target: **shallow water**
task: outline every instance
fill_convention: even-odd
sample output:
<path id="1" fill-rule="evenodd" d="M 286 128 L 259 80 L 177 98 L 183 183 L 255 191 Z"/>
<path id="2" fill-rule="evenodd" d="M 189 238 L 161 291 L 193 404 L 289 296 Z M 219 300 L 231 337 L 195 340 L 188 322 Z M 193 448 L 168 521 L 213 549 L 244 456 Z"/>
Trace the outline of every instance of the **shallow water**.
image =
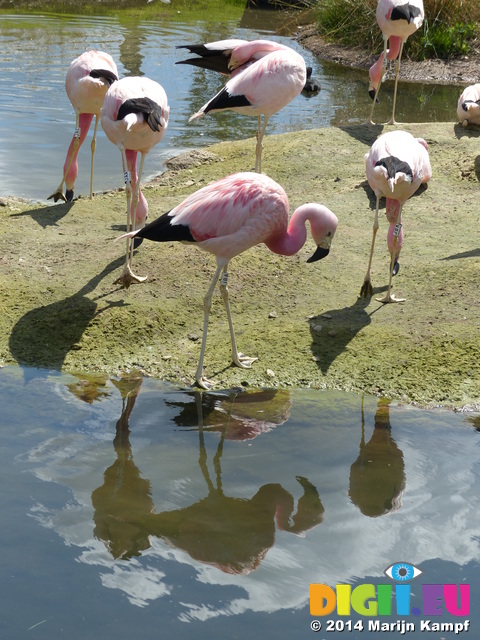
<path id="1" fill-rule="evenodd" d="M 323 622 L 322 638 L 382 638 L 387 634 L 367 631 L 368 618 L 360 615 L 312 617 L 309 610 L 309 584 L 393 584 L 383 571 L 399 561 L 413 564 L 424 573 L 412 582 L 411 607 L 422 609 L 422 584 L 471 584 L 471 613 L 458 617 L 445 611 L 435 622 L 471 622 L 469 637 L 479 637 L 480 615 L 474 605 L 479 593 L 479 435 L 472 415 L 440 411 L 421 411 L 376 398 L 309 390 L 224 390 L 214 394 L 177 389 L 159 381 L 139 378 L 77 377 L 25 368 L 7 367 L 0 370 L 2 514 L 1 637 L 75 638 L 290 638 L 311 637 L 310 625 L 315 619 Z M 364 624 L 364 631 L 326 632 L 327 620 Z M 401 619 L 419 625 L 428 615 L 396 616 L 394 600 L 392 615 L 375 617 L 383 623 Z M 388 637 L 404 637 L 400 631 L 388 633 Z"/>
<path id="2" fill-rule="evenodd" d="M 108 17 L 44 15 L 0 16 L 0 192 L 0 196 L 14 195 L 44 201 L 55 189 L 60 181 L 65 154 L 75 126 L 75 116 L 64 89 L 65 75 L 71 60 L 88 48 L 108 51 L 117 62 L 120 75 L 146 75 L 161 83 L 167 92 L 171 109 L 169 127 L 163 140 L 147 157 L 143 177 L 148 178 L 163 172 L 165 160 L 185 151 L 220 141 L 252 137 L 256 130 L 256 119 L 231 113 L 211 115 L 189 124 L 188 118 L 222 87 L 224 81 L 219 75 L 184 65 L 175 67 L 176 62 L 186 57 L 175 45 L 231 37 L 249 39 L 269 37 L 289 45 L 302 53 L 322 86 L 320 93 L 309 97 L 301 95 L 269 121 L 267 134 L 330 126 L 337 126 L 365 122 L 370 108 L 367 73 L 349 70 L 317 60 L 290 37 L 275 35 L 279 12 L 246 11 L 239 18 L 222 21 L 186 20 L 181 12 L 157 20 L 129 21 Z M 455 119 L 459 88 L 431 85 L 403 84 L 399 93 L 397 114 L 399 121 L 450 121 Z M 101 191 L 122 186 L 123 176 L 119 151 L 100 130 L 97 148 L 94 190 Z M 90 166 L 90 135 L 79 154 L 79 174 L 75 194 L 88 194 Z M 385 122 L 390 116 L 393 82 L 386 81 L 375 117 Z"/>

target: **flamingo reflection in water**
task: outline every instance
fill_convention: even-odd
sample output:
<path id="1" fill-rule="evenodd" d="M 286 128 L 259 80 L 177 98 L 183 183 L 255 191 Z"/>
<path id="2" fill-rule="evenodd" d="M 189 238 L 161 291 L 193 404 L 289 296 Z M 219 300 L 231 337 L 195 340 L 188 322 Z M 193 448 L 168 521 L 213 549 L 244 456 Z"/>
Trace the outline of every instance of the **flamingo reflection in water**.
<path id="1" fill-rule="evenodd" d="M 350 474 L 349 497 L 364 515 L 371 517 L 377 517 L 399 510 L 402 504 L 401 500 L 406 484 L 404 461 L 403 454 L 392 437 L 390 419 L 390 400 L 385 398 L 379 398 L 374 421 L 374 429 L 369 441 L 365 442 L 365 420 L 362 396 L 362 405 L 361 414 L 362 418 L 360 451 L 357 460 L 351 465 Z"/>
<path id="2" fill-rule="evenodd" d="M 184 427 L 198 429 L 199 447 L 199 466 L 207 487 L 207 496 L 188 506 L 155 514 L 150 482 L 141 478 L 140 472 L 134 461 L 129 439 L 129 417 L 136 399 L 135 391 L 129 396 L 117 425 L 114 443 L 117 459 L 105 472 L 103 485 L 92 493 L 92 502 L 95 512 L 95 536 L 102 540 L 115 558 L 127 559 L 139 555 L 150 546 L 149 536 L 159 537 L 172 546 L 186 552 L 192 559 L 214 566 L 228 574 L 247 574 L 258 568 L 270 548 L 274 545 L 276 528 L 295 534 L 301 534 L 323 522 L 324 509 L 315 486 L 305 477 L 296 477 L 304 493 L 298 500 L 296 512 L 294 497 L 278 483 L 265 484 L 250 498 L 229 497 L 223 492 L 221 462 L 225 440 L 251 439 L 285 422 L 290 406 L 290 394 L 286 391 L 249 393 L 211 394 L 195 391 L 187 394 L 188 402 L 176 402 L 169 403 L 182 409 L 175 420 Z M 215 476 L 214 481 L 208 469 L 205 433 L 212 429 L 221 433 L 213 461 Z M 273 413 L 264 410 L 271 402 L 271 396 L 278 395 L 273 400 Z M 240 435 L 242 421 L 246 425 L 245 436 Z M 255 426 L 254 414 L 262 416 Z"/>

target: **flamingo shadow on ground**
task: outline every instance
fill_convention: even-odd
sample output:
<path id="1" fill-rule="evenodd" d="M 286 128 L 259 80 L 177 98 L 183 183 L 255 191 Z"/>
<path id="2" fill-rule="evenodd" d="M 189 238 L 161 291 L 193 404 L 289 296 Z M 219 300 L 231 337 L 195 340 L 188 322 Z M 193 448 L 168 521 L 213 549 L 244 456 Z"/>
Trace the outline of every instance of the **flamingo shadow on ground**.
<path id="1" fill-rule="evenodd" d="M 65 203 L 49 207 L 39 207 L 39 208 L 17 213 L 10 214 L 11 218 L 28 216 L 35 220 L 42 228 L 46 228 L 50 226 L 57 226 L 58 222 L 67 215 L 74 204 L 75 200 L 71 202 Z"/>
<path id="2" fill-rule="evenodd" d="M 480 125 L 469 124 L 466 128 L 461 123 L 457 122 L 454 126 L 454 130 L 455 136 L 459 139 L 463 137 L 467 137 L 471 138 L 472 137 L 476 138 L 480 137 Z"/>
<path id="3" fill-rule="evenodd" d="M 460 253 L 454 254 L 441 258 L 440 260 L 446 261 L 447 260 L 452 260 L 468 258 L 476 257 L 480 257 L 480 248 L 477 248 L 472 250 Z"/>
<path id="4" fill-rule="evenodd" d="M 323 374 L 327 373 L 331 365 L 340 354 L 344 352 L 347 346 L 360 331 L 371 323 L 371 315 L 383 307 L 381 303 L 369 313 L 366 310 L 372 299 L 359 297 L 353 305 L 339 309 L 328 310 L 319 315 L 309 319 L 312 340 L 311 351 L 316 362 Z M 387 287 L 374 289 L 375 294 L 385 291 Z"/>
<path id="5" fill-rule="evenodd" d="M 381 124 L 362 124 L 358 125 L 340 126 L 339 129 L 343 131 L 353 138 L 363 143 L 369 147 L 371 146 L 383 131 L 385 125 Z"/>
<path id="6" fill-rule="evenodd" d="M 97 275 L 84 285 L 77 293 L 64 299 L 31 310 L 18 320 L 12 330 L 9 341 L 10 352 L 19 365 L 48 369 L 61 370 L 66 356 L 78 343 L 86 329 L 94 317 L 108 308 L 115 305 L 125 305 L 124 301 L 108 302 L 102 309 L 97 309 L 97 300 L 104 295 L 91 299 L 86 296 L 93 291 L 103 278 L 123 264 L 125 258 L 121 257 L 116 259 L 106 266 L 101 273 Z"/>

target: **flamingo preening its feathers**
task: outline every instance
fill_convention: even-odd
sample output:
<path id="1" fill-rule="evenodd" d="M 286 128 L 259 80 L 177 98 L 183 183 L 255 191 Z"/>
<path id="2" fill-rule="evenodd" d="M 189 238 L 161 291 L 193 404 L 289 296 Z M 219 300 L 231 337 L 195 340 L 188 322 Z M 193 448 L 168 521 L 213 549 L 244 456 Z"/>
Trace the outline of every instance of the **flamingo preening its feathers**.
<path id="1" fill-rule="evenodd" d="M 386 197 L 386 214 L 389 224 L 387 243 L 391 257 L 388 290 L 386 296 L 377 300 L 384 303 L 405 301 L 391 294 L 391 286 L 392 276 L 397 274 L 399 268 L 398 259 L 403 242 L 402 217 L 402 209 L 405 202 L 417 191 L 420 186 L 430 180 L 432 173 L 426 141 L 420 138 L 414 138 L 410 133 L 400 130 L 385 133 L 376 140 L 365 157 L 367 179 L 376 197 L 376 206 L 372 240 L 368 266 L 360 294 L 364 297 L 372 296 L 373 291 L 370 274 L 375 238 L 379 225 L 378 221 L 379 201 L 381 197 Z"/>
<path id="2" fill-rule="evenodd" d="M 396 104 L 398 80 L 403 49 L 406 40 L 411 35 L 423 24 L 424 15 L 423 0 L 378 0 L 376 12 L 376 18 L 384 39 L 384 49 L 379 59 L 369 70 L 370 84 L 369 93 L 373 100 L 373 102 L 368 123 L 372 123 L 374 108 L 377 101 L 380 87 L 386 68 L 387 60 L 397 60 L 396 66 L 392 116 L 388 124 L 395 124 L 395 108 Z"/>
<path id="3" fill-rule="evenodd" d="M 94 154 L 95 154 L 98 119 L 106 93 L 110 85 L 118 79 L 118 71 L 115 63 L 109 54 L 92 50 L 84 53 L 72 62 L 66 75 L 65 88 L 76 114 L 76 128 L 66 156 L 62 180 L 54 193 L 50 195 L 48 199 L 61 200 L 68 202 L 72 201 L 74 194 L 74 186 L 78 171 L 77 157 L 80 148 L 87 135 L 92 121 L 95 115 L 95 124 L 91 148 L 91 164 L 90 199 L 93 195 Z M 66 187 L 65 195 L 63 191 L 64 183 Z"/>
<path id="4" fill-rule="evenodd" d="M 319 260 L 327 255 L 338 224 L 337 216 L 324 206 L 312 203 L 300 206 L 289 219 L 289 202 L 284 189 L 270 178 L 263 174 L 247 172 L 233 174 L 204 187 L 187 197 L 182 203 L 141 229 L 121 236 L 130 239 L 138 237 L 160 242 L 179 241 L 192 244 L 216 256 L 217 268 L 204 300 L 204 321 L 201 351 L 195 378 L 199 386 L 208 389 L 211 384 L 204 376 L 203 365 L 212 295 L 220 278 L 220 290 L 226 310 L 232 346 L 232 361 L 240 367 L 249 368 L 256 358 L 250 358 L 238 352 L 231 317 L 227 287 L 228 265 L 231 259 L 257 244 L 263 243 L 276 254 L 292 255 L 298 252 L 305 243 L 307 235 L 305 222 L 309 221 L 313 238 L 318 248 L 308 262 Z"/>
<path id="5" fill-rule="evenodd" d="M 255 170 L 261 172 L 262 143 L 269 118 L 293 100 L 303 90 L 307 78 L 305 61 L 302 56 L 289 47 L 272 41 L 262 40 L 248 41 L 234 40 L 226 40 L 200 45 L 186 45 L 178 48 L 185 48 L 201 57 L 184 60 L 178 63 L 194 65 L 229 75 L 229 79 L 223 88 L 197 112 L 191 116 L 190 121 L 210 112 L 230 110 L 243 114 L 257 116 L 258 121 Z M 261 120 L 263 114 L 263 125 Z"/>

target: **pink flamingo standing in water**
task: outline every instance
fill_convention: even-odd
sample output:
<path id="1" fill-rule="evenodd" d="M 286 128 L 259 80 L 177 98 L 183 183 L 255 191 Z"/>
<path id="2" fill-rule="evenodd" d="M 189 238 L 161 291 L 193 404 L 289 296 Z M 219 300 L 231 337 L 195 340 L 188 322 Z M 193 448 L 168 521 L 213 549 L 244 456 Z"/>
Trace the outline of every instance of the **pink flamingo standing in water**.
<path id="1" fill-rule="evenodd" d="M 116 65 L 111 56 L 107 53 L 91 50 L 82 54 L 72 62 L 66 75 L 65 88 L 76 114 L 76 128 L 66 156 L 62 180 L 57 189 L 48 199 L 61 200 L 68 202 L 72 201 L 74 194 L 74 186 L 78 171 L 77 157 L 80 148 L 87 135 L 94 116 L 95 120 L 94 132 L 91 144 L 91 164 L 90 197 L 93 198 L 93 184 L 94 160 L 98 119 L 105 95 L 110 85 L 119 78 Z M 65 196 L 62 189 L 65 183 L 66 189 Z"/>
<path id="2" fill-rule="evenodd" d="M 147 77 L 126 77 L 114 83 L 107 92 L 101 114 L 101 124 L 109 140 L 118 146 L 121 152 L 127 199 L 127 232 L 137 229 L 144 225 L 148 212 L 148 204 L 141 190 L 140 185 L 145 156 L 152 148 L 162 140 L 168 125 L 169 109 L 166 93 L 161 85 Z M 122 275 L 114 282 L 123 284 L 127 288 L 134 282 L 142 282 L 147 278 L 135 275 L 131 268 L 134 245 L 133 241 L 127 238 L 126 251 L 126 262 Z M 137 156 L 140 151 L 141 159 L 137 177 Z"/>
<path id="3" fill-rule="evenodd" d="M 212 383 L 204 377 L 203 365 L 212 295 L 217 283 L 220 278 L 220 291 L 226 310 L 231 338 L 233 362 L 239 367 L 249 368 L 256 359 L 244 355 L 237 350 L 229 303 L 227 283 L 228 277 L 228 265 L 231 259 L 257 244 L 264 243 L 274 253 L 290 256 L 298 252 L 307 239 L 306 222 L 310 221 L 311 233 L 318 248 L 308 262 L 319 260 L 327 255 L 338 224 L 337 216 L 324 206 L 315 203 L 301 205 L 288 219 L 289 205 L 287 195 L 282 187 L 266 175 L 250 172 L 233 174 L 204 187 L 186 198 L 181 204 L 140 230 L 130 232 L 121 237 L 139 237 L 160 242 L 180 241 L 195 244 L 201 249 L 216 256 L 217 268 L 204 300 L 204 321 L 201 351 L 195 378 L 198 385 L 208 390 Z"/>
<path id="4" fill-rule="evenodd" d="M 421 138 L 414 138 L 410 133 L 403 131 L 391 131 L 380 136 L 373 144 L 369 152 L 365 156 L 367 179 L 376 196 L 376 206 L 372 240 L 368 266 L 360 294 L 364 297 L 372 296 L 373 291 L 370 274 L 375 238 L 379 226 L 378 219 L 379 201 L 381 197 L 386 197 L 386 214 L 389 224 L 387 243 L 391 257 L 389 282 L 386 297 L 377 300 L 384 303 L 405 301 L 390 294 L 392 277 L 397 274 L 399 268 L 398 259 L 403 242 L 402 220 L 401 216 L 404 203 L 417 191 L 421 184 L 427 183 L 432 175 L 427 142 Z"/>
<path id="5" fill-rule="evenodd" d="M 289 47 L 272 41 L 262 40 L 250 41 L 227 40 L 201 45 L 187 45 L 178 48 L 185 48 L 202 57 L 180 61 L 180 63 L 195 65 L 230 75 L 229 79 L 223 89 L 190 117 L 190 121 L 210 112 L 230 110 L 243 114 L 258 116 L 258 121 L 255 170 L 261 172 L 262 143 L 269 118 L 293 100 L 303 89 L 307 78 L 305 61 L 302 56 Z"/>
<path id="6" fill-rule="evenodd" d="M 392 116 L 388 124 L 395 124 L 395 111 L 398 80 L 403 49 L 405 41 L 423 24 L 424 15 L 423 0 L 378 0 L 376 12 L 376 18 L 383 35 L 384 43 L 384 50 L 379 59 L 369 70 L 370 84 L 369 93 L 373 100 L 372 106 L 368 123 L 373 124 L 372 119 L 375 105 L 378 100 L 379 89 L 386 69 L 387 60 L 397 60 L 395 76 L 395 83 Z"/>

